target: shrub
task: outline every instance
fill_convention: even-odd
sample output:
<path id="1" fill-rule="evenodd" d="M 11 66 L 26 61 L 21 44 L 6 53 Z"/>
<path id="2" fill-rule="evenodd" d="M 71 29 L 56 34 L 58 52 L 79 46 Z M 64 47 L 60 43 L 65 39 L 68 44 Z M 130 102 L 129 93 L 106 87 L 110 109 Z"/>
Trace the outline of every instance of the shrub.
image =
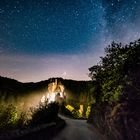
<path id="1" fill-rule="evenodd" d="M 58 103 L 54 103 L 56 102 L 48 104 L 47 102 L 43 103 L 40 103 L 40 104 L 37 109 L 34 109 L 32 113 L 32 118 L 30 122 L 31 127 L 32 126 L 42 124 L 51 122 L 55 122 L 58 116 L 58 113 L 59 107 Z"/>
<path id="2" fill-rule="evenodd" d="M 13 105 L 12 104 L 7 106 L 1 105 L 0 106 L 0 128 L 2 129 L 6 128 L 5 129 L 9 128 L 13 127 L 12 128 L 17 126 L 18 119 L 18 115 L 17 108 Z"/>

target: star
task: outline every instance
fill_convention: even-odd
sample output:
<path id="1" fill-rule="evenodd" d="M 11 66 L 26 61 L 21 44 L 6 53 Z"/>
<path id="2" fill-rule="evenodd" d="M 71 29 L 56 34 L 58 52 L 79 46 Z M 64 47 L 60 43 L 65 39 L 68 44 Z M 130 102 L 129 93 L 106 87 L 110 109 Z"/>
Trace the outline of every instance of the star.
<path id="1" fill-rule="evenodd" d="M 3 68 L 0 72 L 5 73 L 11 74 L 7 72 L 14 66 L 22 71 L 15 76 L 20 80 L 25 81 L 30 78 L 34 77 L 34 75 L 38 75 L 37 78 L 33 79 L 34 81 L 38 80 L 42 80 L 42 75 L 46 75 L 47 78 L 53 77 L 53 72 L 58 76 L 72 77 L 78 79 L 88 79 L 87 73 L 90 66 L 99 58 L 100 54 L 109 43 L 113 41 L 125 43 L 138 39 L 140 36 L 140 13 L 139 15 L 140 7 L 140 0 L 131 0 L 127 1 L 123 0 L 76 0 L 63 0 L 59 1 L 45 0 L 32 0 L 34 1 L 26 0 L 10 0 L 4 1 L 0 1 L 0 52 L 3 56 L 0 55 L 0 66 Z M 21 56 L 24 64 L 24 66 L 18 62 L 18 65 L 13 65 L 17 59 L 21 60 Z M 42 58 L 47 60 L 47 64 L 42 62 Z M 30 73 L 28 78 L 24 75 Z M 38 69 L 41 74 L 36 74 Z"/>

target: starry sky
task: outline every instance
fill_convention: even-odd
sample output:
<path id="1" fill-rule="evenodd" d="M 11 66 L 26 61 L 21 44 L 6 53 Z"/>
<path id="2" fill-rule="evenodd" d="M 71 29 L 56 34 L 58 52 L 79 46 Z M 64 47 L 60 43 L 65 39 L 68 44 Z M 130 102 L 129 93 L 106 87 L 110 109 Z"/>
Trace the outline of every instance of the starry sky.
<path id="1" fill-rule="evenodd" d="M 140 0 L 70 0 L 0 0 L 0 75 L 16 79 L 23 82 L 38 81 L 47 79 L 51 77 L 62 77 L 67 79 L 82 80 L 88 80 L 88 68 L 99 62 L 99 57 L 103 55 L 104 48 L 113 41 L 119 42 L 128 43 L 137 39 L 140 38 Z"/>

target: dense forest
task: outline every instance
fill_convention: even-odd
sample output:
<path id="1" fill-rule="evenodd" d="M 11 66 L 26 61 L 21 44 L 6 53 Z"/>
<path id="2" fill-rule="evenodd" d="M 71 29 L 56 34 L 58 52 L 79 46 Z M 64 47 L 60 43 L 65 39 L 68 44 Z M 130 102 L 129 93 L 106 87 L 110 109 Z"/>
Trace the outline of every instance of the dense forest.
<path id="1" fill-rule="evenodd" d="M 91 81 L 78 81 L 62 79 L 63 78 L 51 78 L 47 80 L 38 82 L 36 83 L 22 83 L 13 79 L 11 79 L 4 77 L 0 77 L 0 99 L 1 103 L 12 104 L 14 104 L 20 106 L 22 105 L 25 109 L 26 108 L 26 104 L 30 103 L 30 104 L 34 105 L 38 103 L 43 95 L 47 95 L 46 94 L 48 91 L 48 84 L 55 81 L 55 79 L 57 79 L 59 84 L 59 81 L 65 88 L 64 92 L 66 93 L 66 98 L 65 102 L 67 102 L 67 104 L 70 104 L 75 107 L 73 108 L 79 109 L 80 104 L 84 104 L 85 108 L 86 107 L 92 102 L 93 98 L 90 93 Z M 23 103 L 24 101 L 24 105 Z"/>
<path id="2" fill-rule="evenodd" d="M 92 106 L 91 112 L 89 117 L 88 122 L 92 123 L 101 132 L 109 136 L 110 140 L 138 140 L 140 137 L 140 108 L 139 110 L 140 102 L 140 40 L 136 40 L 138 41 L 131 42 L 127 45 L 122 45 L 124 44 L 114 42 L 105 49 L 105 56 L 101 58 L 99 63 L 89 68 L 90 73 L 89 75 L 92 79 L 93 90 L 92 94 L 95 102 Z"/>

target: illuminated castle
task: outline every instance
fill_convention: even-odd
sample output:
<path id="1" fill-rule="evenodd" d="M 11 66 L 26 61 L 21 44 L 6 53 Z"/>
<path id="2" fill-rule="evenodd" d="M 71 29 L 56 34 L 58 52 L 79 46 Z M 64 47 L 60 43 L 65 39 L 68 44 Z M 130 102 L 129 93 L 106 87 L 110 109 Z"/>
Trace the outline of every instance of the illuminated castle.
<path id="1" fill-rule="evenodd" d="M 46 97 L 49 103 L 52 102 L 56 101 L 59 102 L 63 100 L 66 96 L 64 90 L 65 89 L 63 84 L 62 86 L 62 84 L 59 80 L 59 83 L 57 79 L 55 79 L 55 82 L 50 82 L 52 83 L 48 84 L 48 90 L 47 97 L 43 96 L 41 100 L 42 100 L 43 103 L 43 99 L 44 101 Z"/>

